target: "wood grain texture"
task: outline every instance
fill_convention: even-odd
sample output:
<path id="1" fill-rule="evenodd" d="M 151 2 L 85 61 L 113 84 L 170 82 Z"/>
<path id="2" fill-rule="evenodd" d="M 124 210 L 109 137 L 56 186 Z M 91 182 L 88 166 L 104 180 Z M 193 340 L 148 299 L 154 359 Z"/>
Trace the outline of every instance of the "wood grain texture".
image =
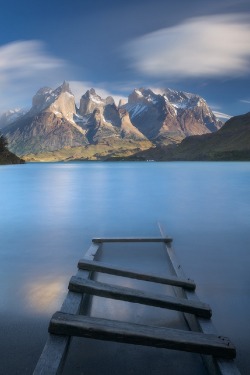
<path id="1" fill-rule="evenodd" d="M 166 238 L 156 237 L 126 237 L 128 238 L 120 237 L 111 237 L 109 238 L 93 238 L 92 241 L 93 243 L 112 242 L 155 242 L 169 243 L 172 242 L 172 238 L 164 237 Z"/>
<path id="2" fill-rule="evenodd" d="M 69 288 L 70 291 L 81 293 L 86 293 L 103 297 L 137 303 L 174 310 L 187 312 L 201 316 L 205 318 L 210 318 L 212 313 L 210 306 L 199 301 L 189 301 L 183 298 L 178 298 L 170 296 L 166 296 L 162 294 L 150 293 L 144 291 L 118 286 L 103 283 L 91 280 L 81 279 L 74 276 L 70 279 Z"/>
<path id="3" fill-rule="evenodd" d="M 168 285 L 172 285 L 182 287 L 187 289 L 194 290 L 196 286 L 194 282 L 191 280 L 176 277 L 176 276 L 165 277 L 161 277 L 157 275 L 147 273 L 147 274 L 137 271 L 107 264 L 102 262 L 94 261 L 89 261 L 81 259 L 78 264 L 79 269 L 91 271 L 104 273 L 113 275 L 126 277 L 136 279 Z"/>
<path id="4" fill-rule="evenodd" d="M 163 327 L 158 327 L 117 321 L 99 318 L 88 317 L 80 315 L 67 314 L 60 312 L 56 312 L 53 316 L 50 323 L 49 330 L 51 333 L 63 335 L 70 335 L 97 339 L 109 341 L 113 341 L 154 347 L 172 349 L 218 356 L 226 358 L 235 358 L 235 349 L 228 338 L 222 337 L 215 335 L 208 335 L 200 333 L 167 328 Z"/>
<path id="5" fill-rule="evenodd" d="M 219 375 L 241 375 L 240 371 L 236 365 L 235 361 L 221 358 L 215 358 L 208 356 L 203 356 L 204 363 L 205 363 L 208 369 L 209 373 Z M 206 334 L 218 334 L 211 319 L 209 320 L 198 317 L 185 313 L 184 312 L 184 316 L 188 325 L 191 330 L 196 330 L 202 332 Z M 175 275 L 178 277 L 186 278 L 187 277 L 180 263 L 175 251 L 170 245 L 166 245 L 166 251 L 169 258 L 171 267 Z M 180 288 L 174 288 L 177 296 L 184 298 L 186 298 L 191 301 L 200 301 L 195 291 L 184 290 Z M 167 237 L 165 231 L 160 223 L 158 223 L 161 235 L 164 237 Z"/>

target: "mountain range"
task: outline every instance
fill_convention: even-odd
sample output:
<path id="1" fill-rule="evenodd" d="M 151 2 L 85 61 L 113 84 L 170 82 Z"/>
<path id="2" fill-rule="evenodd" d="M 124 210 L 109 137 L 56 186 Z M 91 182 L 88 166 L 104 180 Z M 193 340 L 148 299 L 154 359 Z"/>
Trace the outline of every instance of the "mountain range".
<path id="1" fill-rule="evenodd" d="M 246 161 L 250 161 L 250 112 L 243 115 L 233 117 L 226 122 L 217 132 L 196 136 L 191 136 L 186 138 L 179 144 L 165 146 L 161 145 L 136 153 L 132 156 L 130 156 L 128 160 L 146 160 L 169 161 Z"/>
<path id="2" fill-rule="evenodd" d="M 226 122 L 221 129 L 214 133 L 210 134 L 205 134 L 201 136 L 194 136 L 186 138 L 177 146 L 171 149 L 169 148 L 164 154 L 165 160 L 250 160 L 250 112 L 243 115 L 233 117 Z"/>
<path id="3" fill-rule="evenodd" d="M 127 157 L 144 150 L 178 144 L 187 137 L 194 135 L 212 134 L 221 128 L 222 124 L 215 116 L 204 99 L 197 95 L 169 89 L 163 89 L 159 94 L 150 89 L 141 88 L 133 90 L 126 101 L 121 101 L 117 106 L 112 96 L 102 99 L 92 88 L 82 95 L 79 106 L 76 106 L 75 100 L 68 83 L 64 83 L 54 90 L 48 87 L 44 87 L 38 90 L 32 101 L 32 107 L 26 112 L 18 110 L 10 111 L 1 116 L 2 131 L 8 140 L 10 150 L 27 160 L 39 160 L 104 159 L 111 157 Z"/>

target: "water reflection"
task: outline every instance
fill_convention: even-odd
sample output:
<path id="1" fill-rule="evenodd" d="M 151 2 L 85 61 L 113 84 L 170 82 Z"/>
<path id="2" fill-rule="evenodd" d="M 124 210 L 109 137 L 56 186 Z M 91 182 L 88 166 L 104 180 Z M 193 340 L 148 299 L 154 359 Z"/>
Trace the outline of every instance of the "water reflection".
<path id="1" fill-rule="evenodd" d="M 87 249 L 93 236 L 158 236 L 159 232 L 156 224 L 158 220 L 163 221 L 168 234 L 174 238 L 174 246 L 188 275 L 198 283 L 198 294 L 204 302 L 210 303 L 213 308 L 213 318 L 220 333 L 230 337 L 239 350 L 238 360 L 243 373 L 250 373 L 250 359 L 247 355 L 250 332 L 248 327 L 249 295 L 250 229 L 250 163 L 93 163 L 32 164 L 0 167 L 0 230 L 1 234 L 0 253 L 0 313 L 2 317 L 0 331 L 12 313 L 17 321 L 25 319 L 28 323 L 31 316 L 38 322 L 42 319 L 49 321 L 52 311 L 59 309 L 66 292 L 69 278 L 76 272 L 76 264 Z M 114 246 L 113 252 L 110 256 L 114 263 L 150 271 L 158 256 L 155 252 L 148 261 L 141 252 L 140 263 L 131 250 L 129 258 Z M 16 341 L 16 332 L 10 322 L 8 335 L 4 339 L 2 354 L 7 359 L 10 352 L 10 342 Z M 20 335 L 17 349 L 25 358 L 28 351 L 32 351 L 32 341 L 24 346 Z M 156 272 L 165 275 L 165 258 L 160 258 Z M 131 314 L 131 319 L 139 320 L 141 315 L 146 320 L 151 318 L 139 309 L 139 315 Z M 120 308 L 122 319 L 130 314 L 127 305 Z M 152 319 L 164 324 L 166 317 L 155 314 Z M 16 370 L 23 374 L 32 374 L 32 368 Z M 110 317 L 116 314 L 114 306 L 108 305 Z M 9 373 L 11 358 L 3 370 L 5 374 Z"/>
<path id="2" fill-rule="evenodd" d="M 48 314 L 48 312 L 55 312 L 60 304 L 60 303 L 65 295 L 65 288 L 66 280 L 60 277 L 53 280 L 49 280 L 45 278 L 41 278 L 40 280 L 32 281 L 24 285 L 24 295 L 25 303 L 28 305 L 27 308 L 35 313 L 40 314 Z"/>
<path id="3" fill-rule="evenodd" d="M 173 310 L 149 306 L 143 304 L 133 303 L 97 297 L 93 297 L 92 304 L 91 315 L 95 316 L 141 324 L 160 325 L 174 328 L 187 329 L 182 314 Z M 170 275 L 171 273 L 165 248 L 162 244 L 139 243 L 135 244 L 103 244 L 100 260 L 107 263 L 133 269 L 139 272 L 148 272 L 163 276 Z M 172 287 L 166 285 L 118 276 L 110 275 L 102 273 L 97 273 L 96 278 L 98 281 L 113 285 L 116 285 L 133 289 L 144 291 L 148 293 L 156 293 L 170 296 L 174 296 L 174 292 Z"/>

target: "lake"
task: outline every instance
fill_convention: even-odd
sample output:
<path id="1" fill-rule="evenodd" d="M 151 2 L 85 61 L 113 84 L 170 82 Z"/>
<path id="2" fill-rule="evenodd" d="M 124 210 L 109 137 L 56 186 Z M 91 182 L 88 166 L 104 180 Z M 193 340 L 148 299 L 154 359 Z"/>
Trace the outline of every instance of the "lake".
<path id="1" fill-rule="evenodd" d="M 1 374 L 31 374 L 46 341 L 48 323 L 53 312 L 59 309 L 66 294 L 69 278 L 76 273 L 77 263 L 90 245 L 92 237 L 111 236 L 159 236 L 158 221 L 163 224 L 168 235 L 174 238 L 173 245 L 187 275 L 198 283 L 197 293 L 202 301 L 209 303 L 213 310 L 213 321 L 220 335 L 229 336 L 237 349 L 237 364 L 243 374 L 250 374 L 250 359 L 249 355 L 250 333 L 249 319 L 250 297 L 250 162 L 161 162 L 73 162 L 69 163 L 35 164 L 0 166 L 0 230 L 1 234 L 0 259 L 0 330 Z M 132 371 L 128 363 L 118 363 L 127 374 L 138 374 L 146 352 L 141 351 L 135 352 L 128 345 L 132 357 L 136 363 Z M 161 351 L 157 366 L 144 374 L 164 374 L 164 355 Z M 108 349 L 111 359 L 117 349 L 111 345 Z M 78 372 L 82 374 L 79 365 L 72 364 Z M 128 261 L 136 263 L 136 255 Z M 110 358 L 106 366 L 112 366 Z"/>

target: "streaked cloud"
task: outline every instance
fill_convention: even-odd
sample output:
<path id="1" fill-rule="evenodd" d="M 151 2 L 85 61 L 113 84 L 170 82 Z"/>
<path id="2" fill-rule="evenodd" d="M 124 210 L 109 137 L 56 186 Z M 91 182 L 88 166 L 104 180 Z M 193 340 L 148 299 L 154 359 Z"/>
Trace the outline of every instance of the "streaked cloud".
<path id="1" fill-rule="evenodd" d="M 241 100 L 239 101 L 246 104 L 250 104 L 250 99 L 246 100 Z"/>
<path id="2" fill-rule="evenodd" d="M 41 41 L 33 40 L 27 41 L 17 41 L 0 47 L 0 85 L 1 89 L 0 98 L 0 112 L 15 107 L 21 106 L 25 103 L 29 103 L 28 107 L 31 106 L 32 97 L 40 87 L 47 86 L 55 88 L 61 84 L 68 76 L 72 76 L 73 69 L 67 61 L 56 57 L 47 52 L 45 46 Z M 114 95 L 104 87 L 88 81 L 69 81 L 71 89 L 75 96 L 77 104 L 79 104 L 80 98 L 87 90 L 93 87 L 102 98 L 106 98 L 108 96 L 112 96 L 118 105 L 120 96 Z"/>
<path id="3" fill-rule="evenodd" d="M 213 112 L 216 117 L 220 119 L 224 119 L 227 120 L 231 118 L 232 116 L 221 112 L 215 111 L 213 111 Z"/>
<path id="4" fill-rule="evenodd" d="M 35 40 L 30 40 L 28 41 L 17 41 L 4 45 L 0 46 L 0 84 L 1 88 L 0 101 L 0 110 L 3 110 L 11 106 L 20 105 L 26 101 L 31 102 L 32 95 L 42 86 L 49 85 L 54 85 L 64 80 L 68 68 L 66 61 L 58 58 L 47 52 L 45 46 L 42 42 Z"/>
<path id="5" fill-rule="evenodd" d="M 125 47 L 125 52 L 127 57 L 130 61 L 131 67 L 146 75 L 154 77 L 173 77 L 177 78 L 190 77 L 238 76 L 246 74 L 250 72 L 250 66 L 249 62 L 250 56 L 250 29 L 249 20 L 242 14 L 228 14 L 226 15 L 213 15 L 188 19 L 182 23 L 173 27 L 161 29 L 138 38 L 128 43 Z"/>

